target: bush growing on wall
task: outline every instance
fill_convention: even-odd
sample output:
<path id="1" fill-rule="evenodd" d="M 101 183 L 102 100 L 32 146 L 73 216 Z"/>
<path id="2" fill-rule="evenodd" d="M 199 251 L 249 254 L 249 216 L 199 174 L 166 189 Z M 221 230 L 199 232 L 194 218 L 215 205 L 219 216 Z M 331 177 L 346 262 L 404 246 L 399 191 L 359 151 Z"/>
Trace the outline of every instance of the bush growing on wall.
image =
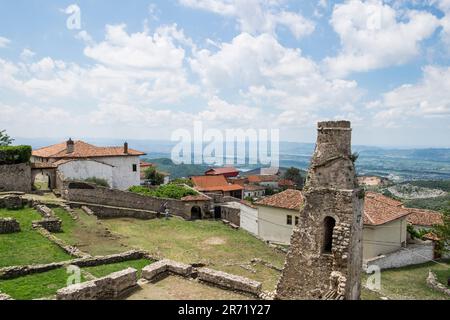
<path id="1" fill-rule="evenodd" d="M 198 193 L 193 190 L 180 185 L 168 184 L 170 185 L 164 185 L 159 187 L 155 189 L 151 189 L 141 186 L 135 186 L 130 188 L 129 191 L 132 192 L 149 196 L 160 198 L 180 199 L 189 195 L 197 195 Z"/>
<path id="2" fill-rule="evenodd" d="M 26 163 L 30 161 L 32 150 L 31 146 L 0 146 L 0 165 L 11 164 L 15 164 Z"/>

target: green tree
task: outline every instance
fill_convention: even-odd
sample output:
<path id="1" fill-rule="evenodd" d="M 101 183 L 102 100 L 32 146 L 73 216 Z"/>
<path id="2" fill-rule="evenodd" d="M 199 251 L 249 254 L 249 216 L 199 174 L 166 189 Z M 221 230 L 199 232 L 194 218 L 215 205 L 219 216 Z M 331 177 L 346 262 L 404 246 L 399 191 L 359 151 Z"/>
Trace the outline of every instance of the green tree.
<path id="1" fill-rule="evenodd" d="M 293 167 L 292 167 L 288 169 L 287 170 L 284 175 L 284 178 L 293 181 L 298 187 L 302 187 L 303 185 L 303 176 L 302 178 L 300 169 Z"/>
<path id="2" fill-rule="evenodd" d="M 14 140 L 6 133 L 6 130 L 0 130 L 0 146 L 7 146 L 11 144 Z"/>
<path id="3" fill-rule="evenodd" d="M 145 179 L 149 180 L 152 185 L 160 185 L 164 183 L 164 175 L 158 172 L 157 172 L 156 168 L 152 167 L 150 167 L 146 169 L 144 173 L 145 175 Z"/>
<path id="4" fill-rule="evenodd" d="M 437 247 L 437 251 L 441 254 L 442 254 L 450 252 L 449 245 L 450 247 L 450 208 L 447 208 L 442 211 L 443 215 L 443 224 L 434 226 L 433 229 L 433 233 L 440 239 Z"/>

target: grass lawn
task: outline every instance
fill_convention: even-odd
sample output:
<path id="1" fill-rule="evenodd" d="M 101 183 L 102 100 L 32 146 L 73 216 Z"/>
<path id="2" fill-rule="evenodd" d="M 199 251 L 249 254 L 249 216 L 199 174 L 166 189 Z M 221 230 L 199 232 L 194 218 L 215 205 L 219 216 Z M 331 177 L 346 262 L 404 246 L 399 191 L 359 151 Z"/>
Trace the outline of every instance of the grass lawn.
<path id="1" fill-rule="evenodd" d="M 90 216 L 80 209 L 75 210 L 79 218 L 76 222 L 63 208 L 54 208 L 53 210 L 58 217 L 63 221 L 62 226 L 63 232 L 56 234 L 57 237 L 63 240 L 70 245 L 78 247 L 79 249 L 92 255 L 106 255 L 120 253 L 129 250 L 126 245 L 122 244 L 119 237 L 110 233 L 100 221 L 94 216 Z"/>
<path id="2" fill-rule="evenodd" d="M 99 278 L 103 277 L 115 272 L 123 270 L 129 267 L 134 268 L 138 270 L 138 278 L 140 278 L 142 268 L 152 263 L 152 261 L 145 259 L 141 259 L 139 260 L 125 261 L 123 262 L 104 265 L 84 268 L 83 269 L 91 274 L 96 277 Z"/>
<path id="3" fill-rule="evenodd" d="M 40 273 L 9 280 L 0 280 L 0 291 L 9 295 L 16 300 L 28 300 L 49 297 L 56 294 L 57 290 L 67 286 L 67 281 L 70 274 L 67 273 L 65 268 L 61 268 L 53 270 L 44 273 Z"/>
<path id="4" fill-rule="evenodd" d="M 115 219 L 101 221 L 113 232 L 124 236 L 122 241 L 131 247 L 144 249 L 156 256 L 175 260 L 186 263 L 204 263 L 212 268 L 244 276 L 262 282 L 265 290 L 273 290 L 281 273 L 260 265 L 252 266 L 254 270 L 250 271 L 243 268 L 239 265 L 249 264 L 252 258 L 260 258 L 282 268 L 285 259 L 285 255 L 269 247 L 264 243 L 243 230 L 232 230 L 221 222 L 206 220 L 190 222 L 178 218 L 146 220 L 125 219 Z"/>
<path id="5" fill-rule="evenodd" d="M 12 210 L 0 209 L 0 217 L 7 217 L 14 218 L 19 221 L 21 228 L 21 232 L 17 233 L 0 235 L 0 267 L 33 264 L 42 264 L 61 261 L 70 260 L 71 256 L 65 253 L 64 251 L 32 229 L 32 221 L 43 219 L 33 208 L 27 208 L 19 210 Z"/>
<path id="6" fill-rule="evenodd" d="M 437 275 L 438 273 L 439 280 L 446 284 L 443 280 L 450 276 L 450 265 L 448 261 L 437 264 L 432 262 L 424 264 L 396 269 L 383 270 L 381 273 L 381 289 L 380 294 L 389 298 L 390 299 L 397 299 L 401 300 L 406 299 L 441 300 L 443 299 L 450 300 L 450 297 L 437 291 L 433 290 L 426 285 L 426 279 L 431 268 Z M 363 276 L 363 284 L 365 283 L 367 276 Z"/>

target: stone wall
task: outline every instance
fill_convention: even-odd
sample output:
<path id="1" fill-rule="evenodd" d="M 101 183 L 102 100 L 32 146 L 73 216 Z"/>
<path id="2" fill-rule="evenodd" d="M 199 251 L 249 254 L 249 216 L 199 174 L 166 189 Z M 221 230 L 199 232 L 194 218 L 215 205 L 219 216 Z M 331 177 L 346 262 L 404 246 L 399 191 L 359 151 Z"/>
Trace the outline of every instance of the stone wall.
<path id="1" fill-rule="evenodd" d="M 148 211 L 136 209 L 132 209 L 113 207 L 109 206 L 95 205 L 88 205 L 89 210 L 96 216 L 103 219 L 108 218 L 132 218 L 148 220 L 150 219 L 154 219 L 158 217 L 158 213 L 153 211 Z"/>
<path id="2" fill-rule="evenodd" d="M 311 163 L 303 193 L 306 202 L 300 212 L 300 223 L 295 227 L 291 240 L 291 244 L 283 272 L 277 287 L 276 299 L 325 299 L 331 297 L 339 297 L 350 300 L 359 299 L 362 263 L 362 216 L 364 192 L 357 185 L 355 170 L 351 152 L 351 132 L 350 123 L 346 121 L 322 122 L 318 124 L 318 135 L 316 147 Z M 339 275 L 340 284 L 336 287 L 336 275 Z"/>
<path id="3" fill-rule="evenodd" d="M 247 278 L 235 275 L 229 274 L 224 272 L 213 270 L 206 268 L 201 268 L 197 270 L 197 275 L 199 280 L 218 286 L 224 288 L 243 292 L 252 294 L 257 296 L 261 293 L 262 285 L 261 283 Z"/>
<path id="4" fill-rule="evenodd" d="M 147 266 L 142 269 L 142 277 L 147 280 L 152 281 L 159 278 L 159 277 L 168 273 L 179 275 L 184 277 L 188 277 L 192 274 L 193 270 L 192 266 L 177 262 L 166 259 L 164 259 Z"/>
<path id="5" fill-rule="evenodd" d="M 57 291 L 56 300 L 106 300 L 119 298 L 124 295 L 137 286 L 137 270 L 133 268 L 130 268 L 111 274 L 105 277 L 82 283 L 73 285 L 59 290 Z"/>
<path id="6" fill-rule="evenodd" d="M 420 264 L 428 262 L 434 259 L 434 244 L 430 242 L 431 243 L 409 245 L 405 248 L 389 254 L 384 255 L 365 261 L 366 266 L 376 265 L 381 269 L 399 268 L 406 266 Z"/>
<path id="7" fill-rule="evenodd" d="M 433 289 L 434 290 L 439 291 L 449 296 L 450 296 L 450 288 L 441 283 L 437 280 L 437 276 L 430 270 L 429 269 L 429 274 L 426 280 L 427 286 Z"/>
<path id="8" fill-rule="evenodd" d="M 0 165 L 0 192 L 11 191 L 15 191 L 30 192 L 32 187 L 31 170 L 31 166 L 28 164 L 18 164 L 14 165 Z"/>
<path id="9" fill-rule="evenodd" d="M 12 209 L 14 210 L 23 208 L 26 203 L 26 202 L 21 196 L 17 195 L 3 195 L 5 196 L 0 196 L 0 208 Z"/>
<path id="10" fill-rule="evenodd" d="M 20 232 L 20 225 L 18 221 L 12 218 L 0 218 L 0 234 L 7 234 Z"/>
<path id="11" fill-rule="evenodd" d="M 133 250 L 127 252 L 105 256 L 87 257 L 75 259 L 67 261 L 58 262 L 47 264 L 37 265 L 15 266 L 0 268 L 0 280 L 11 279 L 27 275 L 44 272 L 60 268 L 66 265 L 75 265 L 81 268 L 116 263 L 133 260 L 136 260 L 144 258 L 155 260 L 151 257 L 149 257 L 147 253 L 142 251 Z"/>
<path id="12" fill-rule="evenodd" d="M 241 210 L 240 207 L 234 207 L 230 205 L 222 205 L 221 208 L 221 218 L 230 222 L 237 226 L 240 226 L 240 214 Z"/>
<path id="13" fill-rule="evenodd" d="M 186 219 L 191 219 L 191 211 L 193 207 L 198 206 L 202 212 L 202 216 L 209 215 L 210 207 L 210 202 L 206 201 L 189 201 L 189 202 L 173 199 L 165 199 L 146 196 L 130 192 L 100 187 L 95 187 L 92 189 L 82 189 L 80 183 L 76 184 L 66 183 L 62 192 L 62 197 L 69 201 L 103 205 L 116 207 L 138 209 L 157 212 L 164 212 L 164 205 L 166 204 L 170 212 L 170 214 L 180 216 Z"/>

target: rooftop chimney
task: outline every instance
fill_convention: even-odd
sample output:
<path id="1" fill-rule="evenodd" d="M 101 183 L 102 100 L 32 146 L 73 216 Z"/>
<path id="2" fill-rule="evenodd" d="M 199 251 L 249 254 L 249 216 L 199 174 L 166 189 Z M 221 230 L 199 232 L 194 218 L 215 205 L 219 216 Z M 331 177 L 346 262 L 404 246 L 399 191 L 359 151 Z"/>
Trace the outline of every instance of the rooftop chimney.
<path id="1" fill-rule="evenodd" d="M 128 144 L 126 141 L 124 144 L 124 153 L 127 154 L 128 154 Z"/>
<path id="2" fill-rule="evenodd" d="M 74 152 L 74 141 L 70 138 L 68 139 L 66 143 L 67 147 L 66 150 L 67 148 L 67 153 L 69 154 Z"/>

